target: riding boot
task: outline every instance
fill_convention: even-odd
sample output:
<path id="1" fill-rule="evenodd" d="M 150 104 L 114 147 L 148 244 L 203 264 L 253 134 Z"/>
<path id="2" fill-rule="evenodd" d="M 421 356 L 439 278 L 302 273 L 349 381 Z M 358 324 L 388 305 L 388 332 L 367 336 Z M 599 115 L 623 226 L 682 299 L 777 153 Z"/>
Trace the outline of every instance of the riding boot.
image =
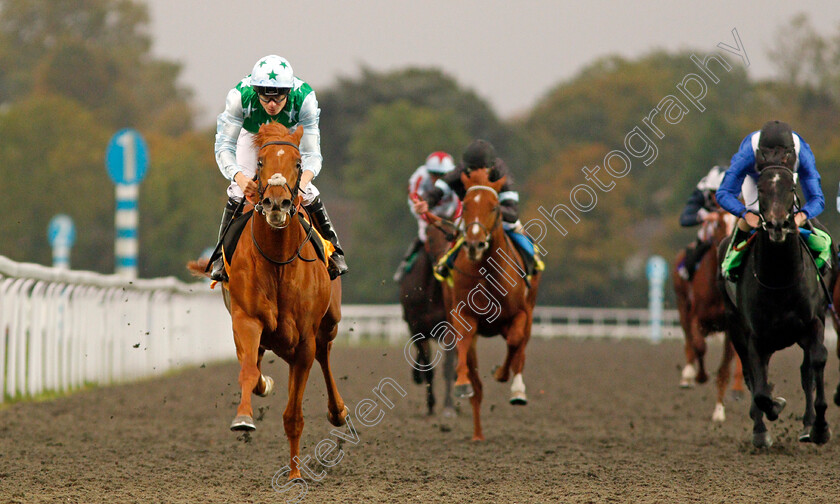
<path id="1" fill-rule="evenodd" d="M 237 211 L 240 205 L 236 200 L 229 198 L 224 209 L 218 237 L 218 243 L 222 242 L 228 227 L 234 217 L 241 215 L 241 210 Z M 224 267 L 224 258 L 220 255 L 214 262 L 210 276 L 211 280 L 222 282 L 228 281 L 228 277 Z"/>
<path id="2" fill-rule="evenodd" d="M 680 276 L 686 280 L 691 280 L 692 277 L 697 268 L 698 264 L 712 245 L 708 242 L 697 239 L 693 244 L 687 247 L 685 256 L 684 263 L 680 269 Z"/>
<path id="3" fill-rule="evenodd" d="M 423 247 L 423 243 L 419 237 L 415 237 L 412 241 L 405 253 L 400 264 L 395 271 L 393 278 L 395 282 L 400 282 L 406 272 L 411 269 L 411 264 L 413 264 L 412 257 Z"/>
<path id="4" fill-rule="evenodd" d="M 335 249 L 329 260 L 328 270 L 331 280 L 349 271 L 344 258 L 344 253 L 328 214 L 320 197 L 318 197 L 305 208 L 311 216 L 314 224 L 322 237 L 331 242 Z"/>
<path id="5" fill-rule="evenodd" d="M 745 231 L 736 226 L 736 228 L 724 258 L 721 264 L 722 275 L 727 280 L 733 282 L 737 282 L 740 277 L 741 269 L 740 267 L 743 261 L 743 257 L 746 253 L 746 241 L 750 235 L 750 231 Z"/>

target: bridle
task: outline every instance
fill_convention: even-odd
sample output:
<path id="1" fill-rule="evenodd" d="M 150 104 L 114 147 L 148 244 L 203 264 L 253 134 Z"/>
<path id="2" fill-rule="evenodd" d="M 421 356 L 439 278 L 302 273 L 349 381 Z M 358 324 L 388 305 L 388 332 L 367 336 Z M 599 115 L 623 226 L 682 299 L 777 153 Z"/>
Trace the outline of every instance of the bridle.
<path id="1" fill-rule="evenodd" d="M 493 187 L 482 185 L 474 185 L 466 190 L 464 199 L 466 199 L 466 195 L 473 191 L 480 190 L 490 191 L 497 198 L 497 203 L 494 207 L 493 210 L 495 214 L 494 221 L 491 227 L 488 228 L 478 221 L 475 221 L 470 223 L 462 222 L 462 232 L 465 236 L 467 227 L 468 226 L 478 225 L 485 233 L 485 243 L 489 244 L 492 233 L 500 223 L 501 219 L 501 209 L 498 200 L 498 192 Z"/>
<path id="2" fill-rule="evenodd" d="M 801 208 L 800 202 L 796 190 L 796 185 L 793 170 L 787 167 L 779 165 L 773 165 L 762 168 L 762 173 L 766 170 L 770 170 L 775 171 L 782 170 L 790 174 L 794 183 L 789 191 L 793 193 L 793 200 L 786 216 L 786 222 L 794 223 L 792 227 L 794 230 L 796 227 L 794 222 L 795 210 L 797 208 Z M 758 216 L 761 229 L 765 231 L 768 231 L 769 224 L 761 208 L 759 208 Z"/>
<path id="3" fill-rule="evenodd" d="M 302 249 L 312 236 L 313 225 L 311 224 L 312 220 L 310 215 L 310 225 L 306 237 L 301 243 L 294 255 L 289 260 L 277 260 L 270 257 L 262 250 L 257 241 L 254 233 L 253 216 L 250 225 L 250 229 L 252 241 L 260 255 L 271 263 L 275 265 L 281 266 L 289 264 L 298 258 L 305 262 L 314 262 L 317 258 L 308 259 L 301 256 L 300 253 Z M 272 184 L 270 180 L 263 188 L 260 172 L 262 165 L 262 161 L 258 160 L 255 178 L 258 184 L 258 192 L 259 198 L 255 207 L 255 211 L 264 216 L 265 214 L 262 204 L 264 194 Z M 289 186 L 287 181 L 283 178 L 282 182 L 276 185 L 282 185 L 290 192 L 292 202 L 296 202 L 300 189 L 300 182 L 302 174 L 302 167 L 299 159 L 296 164 L 297 174 L 297 178 L 294 189 Z M 259 150 L 271 145 L 282 145 L 289 146 L 300 152 L 298 145 L 287 141 L 269 141 L 262 145 Z M 287 227 L 297 213 L 297 206 L 293 206 L 289 213 L 289 222 L 285 225 L 277 229 L 283 229 Z"/>
<path id="4" fill-rule="evenodd" d="M 263 215 L 265 215 L 262 205 L 264 194 L 272 184 L 269 181 L 264 187 L 260 175 L 262 165 L 262 161 L 258 159 L 257 168 L 254 179 L 258 184 L 258 200 L 254 210 Z M 302 174 L 302 167 L 299 159 L 296 164 L 297 174 L 296 184 L 293 190 L 284 179 L 283 186 L 290 192 L 292 201 L 296 201 L 300 188 L 300 182 Z M 270 141 L 260 146 L 260 151 L 266 147 L 272 145 L 282 145 L 289 146 L 300 152 L 298 145 L 287 141 Z M 295 205 L 290 212 L 290 217 L 292 217 L 297 213 L 297 208 Z"/>

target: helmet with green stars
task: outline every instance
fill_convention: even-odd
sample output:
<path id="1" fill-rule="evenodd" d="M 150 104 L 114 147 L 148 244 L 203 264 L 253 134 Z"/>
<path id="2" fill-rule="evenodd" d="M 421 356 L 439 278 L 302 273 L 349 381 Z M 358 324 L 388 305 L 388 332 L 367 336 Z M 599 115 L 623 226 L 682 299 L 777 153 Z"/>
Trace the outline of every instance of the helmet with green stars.
<path id="1" fill-rule="evenodd" d="M 282 95 L 287 94 L 293 86 L 294 76 L 292 67 L 286 59 L 276 55 L 269 55 L 260 59 L 255 65 L 251 74 L 251 85 L 257 94 L 268 96 Z"/>

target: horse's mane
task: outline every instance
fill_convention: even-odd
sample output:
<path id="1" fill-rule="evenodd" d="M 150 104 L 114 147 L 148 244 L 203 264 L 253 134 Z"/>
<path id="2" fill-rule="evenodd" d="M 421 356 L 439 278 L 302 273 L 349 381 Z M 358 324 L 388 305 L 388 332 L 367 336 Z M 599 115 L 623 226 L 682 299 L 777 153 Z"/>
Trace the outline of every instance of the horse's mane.
<path id="1" fill-rule="evenodd" d="M 262 125 L 255 137 L 254 144 L 259 147 L 271 139 L 275 139 L 279 137 L 286 137 L 290 135 L 288 128 L 281 124 L 272 122 Z"/>

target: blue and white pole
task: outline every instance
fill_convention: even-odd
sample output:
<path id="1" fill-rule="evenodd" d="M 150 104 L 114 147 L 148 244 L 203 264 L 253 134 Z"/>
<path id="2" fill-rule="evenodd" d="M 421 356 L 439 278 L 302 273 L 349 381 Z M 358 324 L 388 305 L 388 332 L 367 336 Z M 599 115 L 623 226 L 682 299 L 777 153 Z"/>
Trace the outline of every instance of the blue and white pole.
<path id="1" fill-rule="evenodd" d="M 649 309 L 650 331 L 650 338 L 652 342 L 657 343 L 661 341 L 662 337 L 662 330 L 664 306 L 664 285 L 668 275 L 668 266 L 667 262 L 663 257 L 654 255 L 648 259 L 646 270 L 649 283 Z"/>
<path id="2" fill-rule="evenodd" d="M 57 214 L 49 221 L 47 236 L 53 251 L 53 267 L 59 269 L 70 269 L 70 252 L 75 240 L 75 228 L 72 218 L 63 214 Z"/>
<path id="3" fill-rule="evenodd" d="M 139 184 L 116 184 L 116 204 L 115 225 L 116 229 L 115 250 L 115 273 L 132 279 L 137 277 L 138 255 L 138 225 L 139 221 L 138 204 Z"/>
<path id="4" fill-rule="evenodd" d="M 115 272 L 129 278 L 137 278 L 138 256 L 138 225 L 139 219 L 138 204 L 139 184 L 145 175 L 148 165 L 148 150 L 142 137 L 136 130 L 124 129 L 115 134 L 109 143 L 106 154 L 106 164 L 109 174 L 116 185 L 116 208 L 115 221 L 116 229 L 115 252 Z"/>

